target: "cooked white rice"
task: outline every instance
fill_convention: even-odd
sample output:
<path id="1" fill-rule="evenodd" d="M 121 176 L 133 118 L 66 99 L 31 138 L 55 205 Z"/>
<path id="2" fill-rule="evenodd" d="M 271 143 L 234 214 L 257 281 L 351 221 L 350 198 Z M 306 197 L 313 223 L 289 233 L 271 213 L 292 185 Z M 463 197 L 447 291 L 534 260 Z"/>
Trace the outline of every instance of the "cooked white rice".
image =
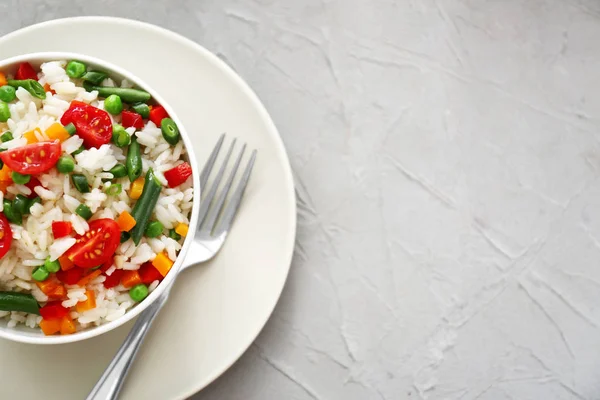
<path id="1" fill-rule="evenodd" d="M 127 177 L 112 181 L 122 184 L 123 190 L 118 196 L 109 196 L 104 192 L 112 183 L 102 181 L 113 177 L 109 170 L 118 163 L 124 163 L 125 153 L 113 144 L 106 144 L 97 149 L 88 149 L 75 156 L 76 166 L 75 172 L 82 174 L 89 180 L 91 191 L 83 195 L 73 187 L 68 175 L 58 173 L 55 168 L 37 177 L 44 187 L 39 186 L 34 189 L 43 202 L 32 206 L 30 216 L 24 216 L 22 226 L 11 224 L 13 235 L 12 247 L 0 261 L 0 291 L 30 292 L 42 305 L 49 299 L 37 286 L 31 276 L 33 268 L 43 264 L 47 257 L 54 260 L 64 254 L 76 241 L 73 237 L 54 239 L 52 232 L 52 221 L 70 221 L 75 232 L 80 235 L 89 230 L 88 222 L 74 212 L 80 204 L 86 204 L 94 214 L 91 220 L 102 218 L 116 219 L 124 210 L 130 212 L 135 202 L 128 195 L 130 183 Z M 99 108 L 105 107 L 97 92 L 86 92 L 79 80 L 70 79 L 65 72 L 66 61 L 44 63 L 38 76 L 40 85 L 48 84 L 55 94 L 48 92 L 45 101 L 35 98 L 21 87 L 16 91 L 17 99 L 9 104 L 11 118 L 5 123 L 0 123 L 0 134 L 11 130 L 14 139 L 1 144 L 3 148 L 10 149 L 26 145 L 25 133 L 38 128 L 36 135 L 40 141 L 49 140 L 44 131 L 59 120 L 74 99 Z M 112 266 L 104 273 L 109 277 L 116 269 L 137 270 L 143 264 L 154 259 L 160 253 L 164 251 L 173 262 L 181 248 L 180 241 L 173 240 L 164 234 L 179 223 L 189 223 L 188 217 L 192 207 L 193 190 L 189 181 L 175 189 L 164 187 L 152 218 L 161 222 L 165 228 L 163 235 L 150 239 L 144 237 L 137 247 L 130 239 L 118 246 Z M 124 315 L 135 303 L 129 295 L 129 290 L 120 285 L 107 290 L 102 283 L 107 277 L 101 275 L 85 286 L 67 285 L 67 298 L 62 301 L 63 306 L 70 309 L 78 330 L 116 320 Z M 182 142 L 173 147 L 165 141 L 159 128 L 148 121 L 144 128 L 136 132 L 134 128 L 128 128 L 129 134 L 135 134 L 142 147 L 143 172 L 153 168 L 159 180 L 166 185 L 163 172 L 179 164 L 186 153 Z M 34 328 L 40 323 L 42 317 L 32 314 L 0 311 L 0 318 L 6 319 L 9 327 L 21 324 Z M 86 298 L 85 290 L 94 290 L 96 297 L 96 307 L 81 314 L 76 313 L 74 306 Z M 29 195 L 32 191 L 25 186 L 13 184 L 6 189 L 6 195 L 0 192 L 0 212 L 4 195 L 12 199 L 18 193 Z M 68 154 L 76 150 L 83 144 L 83 139 L 75 135 L 62 143 L 62 150 Z M 120 84 L 109 78 L 102 83 L 108 87 Z M 154 291 L 160 282 L 154 281 L 149 287 L 149 291 Z M 122 80 L 120 87 L 132 87 L 132 83 Z M 110 116 L 117 123 L 120 117 Z"/>

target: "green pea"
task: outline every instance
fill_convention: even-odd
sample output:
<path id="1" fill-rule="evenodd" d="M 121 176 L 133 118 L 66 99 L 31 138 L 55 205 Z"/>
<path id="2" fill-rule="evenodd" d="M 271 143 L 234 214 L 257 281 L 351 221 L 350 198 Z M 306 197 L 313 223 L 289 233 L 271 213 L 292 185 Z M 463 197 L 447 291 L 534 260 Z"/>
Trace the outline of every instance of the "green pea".
<path id="1" fill-rule="evenodd" d="M 26 184 L 30 181 L 31 176 L 26 174 L 21 174 L 15 171 L 12 171 L 12 179 L 14 183 L 23 185 Z"/>
<path id="2" fill-rule="evenodd" d="M 51 273 L 55 273 L 59 271 L 60 269 L 61 268 L 59 263 L 58 260 L 51 261 L 49 257 L 45 260 L 44 265 L 45 269 L 49 272 Z"/>
<path id="3" fill-rule="evenodd" d="M 82 146 L 73 152 L 71 154 L 74 156 L 78 154 L 79 154 L 85 150 L 87 149 L 83 146 Z"/>
<path id="4" fill-rule="evenodd" d="M 157 221 L 153 221 L 148 224 L 148 225 L 145 231 L 145 236 L 149 237 L 150 238 L 155 238 L 161 235 L 162 232 L 164 227 L 163 226 L 161 222 Z"/>
<path id="5" fill-rule="evenodd" d="M 141 301 L 148 296 L 149 291 L 147 286 L 144 284 L 140 284 L 133 286 L 130 290 L 130 296 L 135 302 L 139 302 Z"/>
<path id="6" fill-rule="evenodd" d="M 108 171 L 112 174 L 114 178 L 121 178 L 127 176 L 127 169 L 124 165 L 120 164 L 117 164 L 112 168 Z"/>
<path id="7" fill-rule="evenodd" d="M 64 127 L 65 129 L 69 134 L 71 136 L 75 135 L 77 131 L 75 126 L 73 123 L 69 123 Z"/>
<path id="8" fill-rule="evenodd" d="M 0 100 L 1 100 L 8 103 L 13 101 L 16 97 L 16 90 L 14 87 L 7 85 L 0 87 Z"/>
<path id="9" fill-rule="evenodd" d="M 178 241 L 181 239 L 181 235 L 178 234 L 175 230 L 176 229 L 170 229 L 169 231 L 169 235 L 168 235 L 170 238 L 175 240 Z"/>
<path id="10" fill-rule="evenodd" d="M 13 201 L 12 205 L 14 210 L 18 213 L 23 215 L 28 213 L 29 205 L 29 199 L 26 197 L 20 194 L 18 194 Z"/>
<path id="11" fill-rule="evenodd" d="M 123 147 L 128 146 L 131 142 L 131 138 L 129 134 L 122 125 L 116 123 L 113 127 L 112 142 L 118 147 Z"/>
<path id="12" fill-rule="evenodd" d="M 131 238 L 131 234 L 128 232 L 123 231 L 122 233 L 121 231 L 120 242 L 120 243 L 124 243 L 125 242 Z"/>
<path id="13" fill-rule="evenodd" d="M 37 281 L 45 281 L 49 276 L 49 271 L 42 265 L 35 268 L 32 273 L 32 278 Z"/>
<path id="14" fill-rule="evenodd" d="M 85 75 L 87 68 L 85 64 L 81 62 L 73 60 L 74 61 L 70 61 L 67 65 L 66 70 L 67 75 L 71 78 L 75 78 L 75 79 L 83 77 Z"/>
<path id="15" fill-rule="evenodd" d="M 142 116 L 143 119 L 147 119 L 149 118 L 150 110 L 149 106 L 147 104 L 139 102 L 132 105 L 131 108 L 137 113 Z"/>
<path id="16" fill-rule="evenodd" d="M 71 177 L 73 184 L 77 190 L 81 193 L 89 193 L 90 191 L 89 184 L 86 177 L 84 175 L 78 174 L 73 174 Z"/>
<path id="17" fill-rule="evenodd" d="M 91 210 L 88 206 L 84 204 L 80 204 L 75 210 L 76 214 L 77 214 L 86 220 L 89 220 L 92 216 L 93 214 Z"/>
<path id="18" fill-rule="evenodd" d="M 114 94 L 107 97 L 104 102 L 104 106 L 105 110 L 111 114 L 116 115 L 120 114 L 123 110 L 123 104 L 121 98 L 117 95 Z"/>
<path id="19" fill-rule="evenodd" d="M 66 174 L 71 172 L 74 170 L 75 164 L 73 160 L 70 156 L 64 155 L 59 158 L 59 159 L 56 165 L 57 170 L 62 173 Z"/>
<path id="20" fill-rule="evenodd" d="M 164 138 L 168 143 L 172 145 L 176 145 L 180 139 L 180 133 L 178 128 L 174 121 L 170 118 L 164 118 L 161 123 L 161 128 L 162 134 Z"/>
<path id="21" fill-rule="evenodd" d="M 5 142 L 9 141 L 14 139 L 12 132 L 8 131 L 6 132 L 0 136 L 0 141 Z"/>
<path id="22" fill-rule="evenodd" d="M 8 104 L 2 101 L 0 101 L 0 122 L 5 122 L 9 120 L 11 116 L 10 110 Z"/>
<path id="23" fill-rule="evenodd" d="M 19 225 L 23 224 L 22 223 L 22 215 L 14 210 L 13 207 L 12 203 L 9 199 L 4 199 L 3 202 L 3 212 L 6 217 L 10 222 Z"/>

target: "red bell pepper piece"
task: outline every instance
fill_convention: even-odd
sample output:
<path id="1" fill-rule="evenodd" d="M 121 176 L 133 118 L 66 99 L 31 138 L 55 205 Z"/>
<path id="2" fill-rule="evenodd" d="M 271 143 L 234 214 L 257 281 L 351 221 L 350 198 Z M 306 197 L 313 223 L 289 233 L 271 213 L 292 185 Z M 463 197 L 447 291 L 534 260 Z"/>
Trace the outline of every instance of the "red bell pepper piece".
<path id="1" fill-rule="evenodd" d="M 70 235 L 72 231 L 72 223 L 67 221 L 53 221 L 52 224 L 52 230 L 54 238 L 56 239 Z"/>
<path id="2" fill-rule="evenodd" d="M 122 114 L 122 125 L 126 128 L 133 127 L 137 129 L 141 129 L 145 126 L 144 125 L 143 119 L 141 115 L 137 113 L 128 111 L 123 111 Z"/>
<path id="3" fill-rule="evenodd" d="M 162 274 L 152 265 L 153 264 L 149 262 L 142 265 L 139 270 L 139 274 L 143 283 L 148 285 L 156 280 L 161 281 L 163 278 Z"/>
<path id="4" fill-rule="evenodd" d="M 104 287 L 108 289 L 117 286 L 120 282 L 123 275 L 125 271 L 120 269 L 116 269 L 110 276 L 106 275 L 106 279 L 103 283 Z"/>
<path id="5" fill-rule="evenodd" d="M 69 314 L 69 310 L 61 305 L 61 301 L 51 301 L 53 302 L 48 302 L 45 306 L 40 308 L 40 314 L 44 320 L 60 319 Z"/>
<path id="6" fill-rule="evenodd" d="M 38 80 L 37 73 L 31 65 L 30 63 L 26 62 L 20 64 L 16 73 L 15 78 L 17 80 L 21 80 L 32 79 L 37 81 Z"/>
<path id="7" fill-rule="evenodd" d="M 56 272 L 56 277 L 62 282 L 69 285 L 74 285 L 84 276 L 85 270 L 81 268 L 72 268 L 66 271 L 62 270 Z"/>
<path id="8" fill-rule="evenodd" d="M 164 172 L 164 176 L 168 182 L 169 187 L 173 188 L 178 186 L 184 183 L 192 174 L 192 170 L 191 165 L 185 162 L 169 170 Z"/>
<path id="9" fill-rule="evenodd" d="M 158 127 L 160 127 L 163 119 L 168 117 L 168 114 L 164 108 L 163 106 L 157 105 L 152 108 L 149 115 L 149 119 Z"/>

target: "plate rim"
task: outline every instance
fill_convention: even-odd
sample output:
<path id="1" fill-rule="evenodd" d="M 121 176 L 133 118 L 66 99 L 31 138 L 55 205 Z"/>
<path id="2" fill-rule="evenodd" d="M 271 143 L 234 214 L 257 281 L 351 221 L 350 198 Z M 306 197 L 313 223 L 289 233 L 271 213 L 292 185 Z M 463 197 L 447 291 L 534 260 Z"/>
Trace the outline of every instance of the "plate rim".
<path id="1" fill-rule="evenodd" d="M 297 207 L 295 187 L 292 170 L 287 151 L 276 125 L 257 94 L 240 75 L 236 72 L 225 62 L 216 55 L 198 43 L 178 33 L 157 25 L 142 21 L 119 17 L 103 16 L 79 16 L 75 17 L 59 18 L 30 25 L 8 33 L 0 37 L 0 43 L 7 41 L 17 36 L 34 30 L 72 22 L 84 23 L 85 21 L 111 24 L 116 23 L 138 29 L 153 31 L 170 39 L 181 43 L 199 52 L 247 95 L 249 99 L 268 128 L 267 133 L 273 140 L 278 154 L 284 162 L 284 172 L 285 182 L 290 189 L 289 201 L 288 205 L 291 211 L 288 217 L 291 233 L 289 240 L 284 244 L 286 256 L 286 270 L 281 285 L 277 290 L 277 296 L 257 330 L 249 335 L 248 342 L 233 351 L 234 355 L 205 379 L 198 382 L 190 393 L 183 389 L 181 395 L 173 394 L 178 399 L 186 399 L 201 391 L 227 371 L 248 349 L 262 331 L 271 317 L 279 301 L 288 280 L 294 253 L 297 231 Z"/>

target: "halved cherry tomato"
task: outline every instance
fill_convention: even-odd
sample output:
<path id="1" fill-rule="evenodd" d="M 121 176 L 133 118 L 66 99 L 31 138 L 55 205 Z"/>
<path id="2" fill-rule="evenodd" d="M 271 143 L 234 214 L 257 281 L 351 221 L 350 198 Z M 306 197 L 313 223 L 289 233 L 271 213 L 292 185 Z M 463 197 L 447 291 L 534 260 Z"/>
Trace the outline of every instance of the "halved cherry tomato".
<path id="1" fill-rule="evenodd" d="M 61 146 L 59 141 L 53 142 L 43 142 L 35 143 L 13 149 L 0 153 L 0 159 L 12 170 L 22 174 L 28 174 L 32 175 L 39 174 L 48 170 L 55 166 L 61 154 Z"/>
<path id="2" fill-rule="evenodd" d="M 163 106 L 157 105 L 152 108 L 149 115 L 149 119 L 158 127 L 160 127 L 163 119 L 168 117 L 168 114 L 164 108 Z"/>
<path id="3" fill-rule="evenodd" d="M 72 268 L 68 270 L 60 270 L 56 272 L 56 277 L 62 282 L 69 285 L 74 285 L 84 276 L 85 272 L 82 268 Z"/>
<path id="4" fill-rule="evenodd" d="M 72 231 L 72 223 L 67 221 L 53 221 L 52 224 L 52 230 L 54 238 L 56 239 L 70 235 Z"/>
<path id="5" fill-rule="evenodd" d="M 108 289 L 117 286 L 120 282 L 123 275 L 125 271 L 120 269 L 116 269 L 110 276 L 107 275 L 105 280 L 103 283 L 104 287 Z"/>
<path id="6" fill-rule="evenodd" d="M 153 264 L 149 262 L 142 265 L 139 270 L 139 274 L 143 283 L 148 285 L 156 280 L 161 281 L 163 278 L 162 274 L 152 265 Z"/>
<path id="7" fill-rule="evenodd" d="M 129 111 L 123 111 L 122 114 L 122 126 L 126 128 L 130 127 L 134 127 L 137 129 L 141 129 L 145 126 L 144 125 L 143 119 L 141 115 L 137 113 Z"/>
<path id="8" fill-rule="evenodd" d="M 69 109 L 63 115 L 60 122 L 65 126 L 72 122 L 75 125 L 78 135 L 83 138 L 85 147 L 89 148 L 93 147 L 98 148 L 104 144 L 110 143 L 112 136 L 112 123 L 110 117 L 107 112 L 79 101 L 72 101 Z"/>
<path id="9" fill-rule="evenodd" d="M 77 266 L 81 268 L 93 268 L 102 264 L 112 257 L 120 243 L 120 230 L 118 224 L 114 221 L 110 219 L 98 219 L 89 223 L 89 230 L 83 235 L 78 236 L 74 245 L 66 252 L 68 258 Z"/>
<path id="10" fill-rule="evenodd" d="M 25 186 L 30 189 L 32 193 L 30 195 L 26 196 L 31 199 L 37 197 L 37 195 L 34 189 L 39 186 L 44 187 L 36 177 L 31 177 L 29 181 Z"/>
<path id="11" fill-rule="evenodd" d="M 60 301 L 51 301 L 44 306 L 40 308 L 40 314 L 44 320 L 60 319 L 69 314 L 69 310 L 62 306 Z"/>
<path id="12" fill-rule="evenodd" d="M 192 174 L 192 170 L 191 165 L 185 162 L 171 169 L 164 172 L 164 177 L 166 178 L 169 187 L 173 188 L 178 186 L 185 182 Z"/>
<path id="13" fill-rule="evenodd" d="M 38 80 L 37 73 L 31 65 L 30 63 L 26 62 L 20 64 L 16 73 L 15 78 L 16 80 L 20 80 L 33 79 L 37 81 Z"/>
<path id="14" fill-rule="evenodd" d="M 13 237 L 12 236 L 12 232 L 8 221 L 4 214 L 0 212 L 0 260 L 8 252 L 11 246 L 12 241 Z"/>

